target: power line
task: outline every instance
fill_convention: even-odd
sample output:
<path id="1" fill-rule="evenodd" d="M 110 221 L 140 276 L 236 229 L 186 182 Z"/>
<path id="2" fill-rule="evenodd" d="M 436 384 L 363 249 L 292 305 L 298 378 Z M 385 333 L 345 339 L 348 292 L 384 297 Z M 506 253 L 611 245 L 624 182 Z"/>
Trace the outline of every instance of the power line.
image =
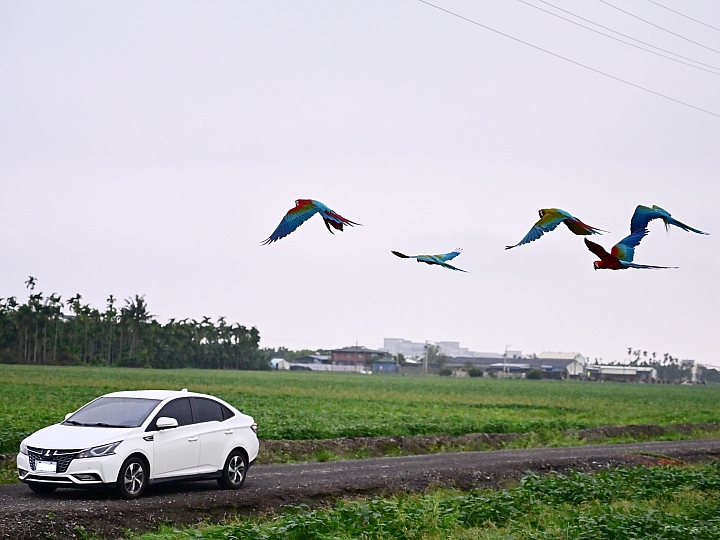
<path id="1" fill-rule="evenodd" d="M 715 49 L 698 42 L 685 37 L 681 35 L 649 21 L 641 17 L 623 9 L 610 3 L 605 0 L 598 0 L 598 1 L 626 14 L 630 16 L 640 20 L 652 26 L 662 30 L 673 35 L 704 48 L 717 53 L 720 53 L 720 50 Z"/>
<path id="2" fill-rule="evenodd" d="M 701 65 L 715 69 L 720 69 L 719 67 L 701 62 L 689 57 L 684 56 L 656 46 L 623 33 L 617 31 L 586 18 L 564 9 L 545 0 L 537 0 L 558 10 L 569 14 L 577 18 L 614 33 L 639 43 L 641 43 L 650 47 Z"/>
<path id="3" fill-rule="evenodd" d="M 627 45 L 631 46 L 644 51 L 673 61 L 710 73 L 717 75 L 720 75 L 719 71 L 714 71 L 665 55 L 626 41 L 577 22 L 558 14 L 535 5 L 525 0 L 518 0 L 518 1 L 531 7 L 561 19 L 586 29 Z M 715 68 L 716 70 L 720 70 L 720 68 Z"/>
<path id="4" fill-rule="evenodd" d="M 711 115 L 720 118 L 720 114 L 699 107 L 658 92 L 586 65 L 528 42 L 468 18 L 432 3 L 426 0 L 416 0 L 418 1 L 439 10 L 495 33 L 503 36 L 571 63 L 628 85 L 660 97 L 688 107 Z"/>
<path id="5" fill-rule="evenodd" d="M 704 22 L 684 14 L 680 12 L 663 5 L 656 1 L 652 0 L 646 0 L 662 8 L 672 12 L 693 21 L 710 28 L 716 30 L 720 31 L 720 28 L 710 25 Z"/>

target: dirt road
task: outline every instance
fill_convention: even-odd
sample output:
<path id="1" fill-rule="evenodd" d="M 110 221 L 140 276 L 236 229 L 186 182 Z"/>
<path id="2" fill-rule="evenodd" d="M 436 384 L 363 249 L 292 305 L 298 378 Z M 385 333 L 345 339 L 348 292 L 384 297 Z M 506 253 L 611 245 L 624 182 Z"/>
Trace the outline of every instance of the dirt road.
<path id="1" fill-rule="evenodd" d="M 151 489 L 141 500 L 127 501 L 108 498 L 107 494 L 70 490 L 59 490 L 51 496 L 36 496 L 24 485 L 0 485 L 0 538 L 16 540 L 56 538 L 61 539 L 76 538 L 75 529 L 79 527 L 108 539 L 120 538 L 128 529 L 149 530 L 164 522 L 191 524 L 201 520 L 218 521 L 233 514 L 281 507 L 285 505 L 303 503 L 315 505 L 343 496 L 423 490 L 435 486 L 455 487 L 464 489 L 501 486 L 529 471 L 539 472 L 576 470 L 589 471 L 626 464 L 650 464 L 658 462 L 658 454 L 688 461 L 705 461 L 720 459 L 720 438 L 670 442 L 655 442 L 618 445 L 605 445 L 424 455 L 319 463 L 258 466 L 251 469 L 244 487 L 238 491 L 222 491 L 214 481 Z"/>

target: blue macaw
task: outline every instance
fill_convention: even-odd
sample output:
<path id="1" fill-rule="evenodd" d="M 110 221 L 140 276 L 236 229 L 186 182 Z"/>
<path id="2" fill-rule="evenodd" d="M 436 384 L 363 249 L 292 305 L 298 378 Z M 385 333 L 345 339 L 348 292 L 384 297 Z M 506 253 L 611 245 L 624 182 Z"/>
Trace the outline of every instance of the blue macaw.
<path id="1" fill-rule="evenodd" d="M 420 262 L 430 265 L 438 265 L 456 271 L 467 272 L 447 263 L 447 261 L 451 260 L 461 254 L 461 250 L 459 248 L 456 250 L 448 253 L 435 255 L 421 255 L 409 256 L 396 251 L 391 251 L 395 256 L 402 258 L 413 258 Z"/>
<path id="2" fill-rule="evenodd" d="M 686 231 L 706 235 L 707 233 L 691 227 L 673 218 L 670 213 L 658 206 L 654 205 L 650 208 L 642 205 L 638 205 L 632 217 L 630 226 L 631 232 L 648 228 L 649 222 L 655 219 L 662 219 L 668 233 L 670 225 L 676 226 Z"/>

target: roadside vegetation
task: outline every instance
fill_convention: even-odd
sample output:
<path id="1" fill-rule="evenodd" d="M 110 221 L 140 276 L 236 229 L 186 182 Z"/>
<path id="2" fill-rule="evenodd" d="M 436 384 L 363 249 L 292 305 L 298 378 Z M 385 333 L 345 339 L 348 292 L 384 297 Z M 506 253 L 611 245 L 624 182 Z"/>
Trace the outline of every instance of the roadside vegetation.
<path id="1" fill-rule="evenodd" d="M 620 468 L 591 474 L 577 473 L 544 476 L 528 475 L 517 485 L 506 490 L 464 492 L 438 491 L 425 494 L 342 501 L 329 508 L 313 509 L 303 506 L 290 508 L 281 513 L 257 517 L 239 517 L 224 525 L 210 525 L 197 528 L 180 529 L 167 526 L 157 532 L 131 537 L 135 540 L 170 540 L 199 539 L 226 540 L 385 539 L 432 540 L 448 538 L 486 540 L 567 540 L 576 539 L 615 540 L 633 538 L 648 540 L 720 540 L 720 463 L 698 466 L 677 466 Z"/>

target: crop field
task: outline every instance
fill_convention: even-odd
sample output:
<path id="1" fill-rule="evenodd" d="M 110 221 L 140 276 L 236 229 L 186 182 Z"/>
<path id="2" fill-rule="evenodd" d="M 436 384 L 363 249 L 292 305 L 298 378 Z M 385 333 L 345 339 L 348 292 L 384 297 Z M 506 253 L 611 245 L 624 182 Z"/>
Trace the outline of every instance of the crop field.
<path id="1" fill-rule="evenodd" d="M 361 436 L 528 432 L 549 432 L 603 425 L 697 423 L 720 421 L 720 386 L 681 386 L 486 379 L 475 378 L 372 376 L 299 372 L 273 372 L 64 367 L 1 365 L 0 370 L 0 453 L 16 452 L 21 439 L 35 430 L 58 421 L 91 399 L 111 391 L 137 389 L 187 389 L 217 395 L 256 419 L 259 425 L 259 436 L 264 439 L 314 439 Z"/>
<path id="2" fill-rule="evenodd" d="M 639 467 L 608 470 L 593 474 L 579 473 L 541 477 L 529 475 L 513 488 L 496 491 L 455 492 L 439 491 L 434 493 L 338 502 L 333 508 L 314 510 L 299 506 L 279 514 L 256 518 L 237 519 L 225 525 L 185 529 L 166 527 L 157 532 L 135 537 L 136 540 L 180 540 L 201 538 L 211 540 L 270 540 L 327 538 L 340 539 L 378 539 L 438 540 L 446 538 L 484 540 L 572 540 L 576 539 L 613 540 L 636 538 L 647 540 L 720 540 L 720 462 L 712 464 L 688 467 Z"/>

